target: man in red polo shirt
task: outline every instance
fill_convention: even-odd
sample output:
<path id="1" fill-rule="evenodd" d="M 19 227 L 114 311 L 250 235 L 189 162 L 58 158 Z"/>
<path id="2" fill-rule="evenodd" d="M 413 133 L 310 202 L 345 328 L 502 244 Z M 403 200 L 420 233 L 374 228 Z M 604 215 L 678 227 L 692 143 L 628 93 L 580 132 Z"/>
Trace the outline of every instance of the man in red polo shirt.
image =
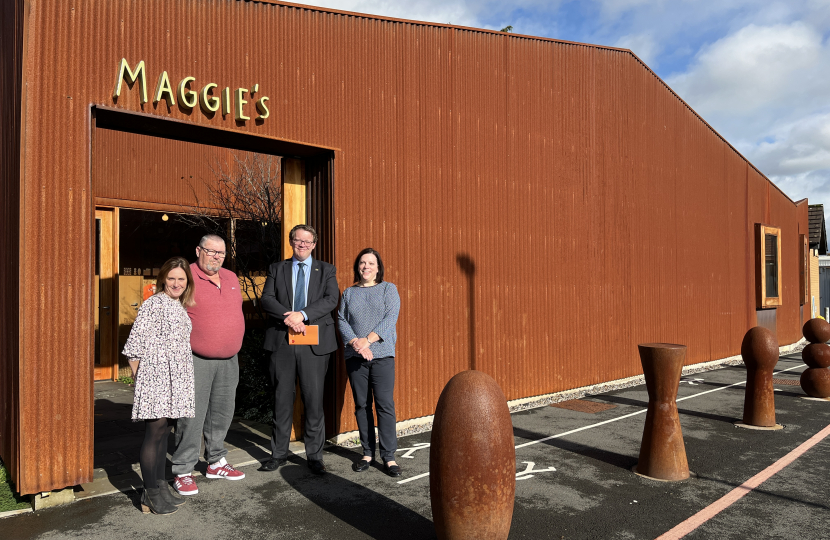
<path id="1" fill-rule="evenodd" d="M 199 492 L 192 473 L 198 461 L 203 436 L 205 444 L 205 458 L 208 463 L 206 478 L 240 480 L 246 475 L 227 463 L 224 442 L 234 414 L 236 389 L 239 378 L 238 352 L 241 348 L 245 328 L 240 287 L 236 274 L 222 267 L 226 253 L 225 242 L 220 236 L 210 234 L 203 237 L 196 249 L 197 262 L 190 265 L 195 285 L 195 305 L 187 309 L 192 323 L 191 342 L 194 372 L 196 417 L 178 419 L 175 436 L 176 450 L 172 458 L 172 470 L 176 477 L 174 486 L 180 495 L 194 495 Z"/>

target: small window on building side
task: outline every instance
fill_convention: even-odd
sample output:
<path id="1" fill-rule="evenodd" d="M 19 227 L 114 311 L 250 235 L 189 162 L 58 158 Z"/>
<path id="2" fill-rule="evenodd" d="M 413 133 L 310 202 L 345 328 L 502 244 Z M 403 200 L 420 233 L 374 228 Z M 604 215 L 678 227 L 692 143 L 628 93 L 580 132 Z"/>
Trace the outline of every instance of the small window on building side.
<path id="1" fill-rule="evenodd" d="M 809 245 L 807 235 L 799 234 L 801 252 L 800 265 L 800 305 L 807 305 L 811 304 L 809 296 L 810 272 Z"/>
<path id="2" fill-rule="evenodd" d="M 763 225 L 758 225 L 758 262 L 756 271 L 758 296 L 758 307 L 763 308 L 781 306 L 781 246 L 780 229 Z"/>

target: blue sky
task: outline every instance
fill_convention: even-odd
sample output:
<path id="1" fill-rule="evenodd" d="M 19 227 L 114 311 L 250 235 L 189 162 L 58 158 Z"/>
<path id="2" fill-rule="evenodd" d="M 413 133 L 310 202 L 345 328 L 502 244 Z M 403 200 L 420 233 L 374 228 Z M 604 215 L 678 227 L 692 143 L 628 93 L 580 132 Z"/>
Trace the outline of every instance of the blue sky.
<path id="1" fill-rule="evenodd" d="M 830 221 L 830 0 L 514 0 L 510 2 L 487 0 L 422 0 L 415 2 L 384 0 L 314 0 L 303 3 L 379 15 L 491 29 L 512 25 L 515 33 L 629 48 L 641 58 L 726 139 L 795 201 L 808 196 L 812 204 L 822 203 Z"/>

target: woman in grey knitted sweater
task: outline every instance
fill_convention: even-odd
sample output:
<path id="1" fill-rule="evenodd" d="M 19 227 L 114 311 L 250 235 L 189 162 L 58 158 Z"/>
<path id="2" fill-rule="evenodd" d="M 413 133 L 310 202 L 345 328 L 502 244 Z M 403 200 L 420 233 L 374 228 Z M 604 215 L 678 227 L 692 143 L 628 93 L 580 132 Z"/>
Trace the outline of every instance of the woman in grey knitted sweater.
<path id="1" fill-rule="evenodd" d="M 383 280 L 384 268 L 380 254 L 372 248 L 366 248 L 359 253 L 354 264 L 354 285 L 345 290 L 340 303 L 338 325 L 345 347 L 345 361 L 355 404 L 355 411 L 364 457 L 353 465 L 353 470 L 360 472 L 368 470 L 375 455 L 375 422 L 372 407 L 373 401 L 376 409 L 380 456 L 384 464 L 384 471 L 392 477 L 401 476 L 401 469 L 395 461 L 395 452 L 397 448 L 394 396 L 394 363 L 396 336 L 396 324 L 400 309 L 400 299 L 396 286 Z"/>

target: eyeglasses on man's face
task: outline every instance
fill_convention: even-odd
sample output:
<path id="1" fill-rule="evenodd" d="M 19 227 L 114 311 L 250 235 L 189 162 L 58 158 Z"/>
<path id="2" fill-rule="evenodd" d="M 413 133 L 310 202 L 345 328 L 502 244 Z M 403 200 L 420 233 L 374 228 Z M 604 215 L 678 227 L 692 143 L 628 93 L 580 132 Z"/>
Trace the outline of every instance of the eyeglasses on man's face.
<path id="1" fill-rule="evenodd" d="M 293 243 L 298 246 L 310 246 L 315 244 L 314 240 L 310 241 L 306 240 L 295 239 L 294 238 Z"/>
<path id="2" fill-rule="evenodd" d="M 223 258 L 226 256 L 226 252 L 214 250 L 202 247 L 200 247 L 201 251 L 208 255 L 210 257 L 216 257 Z"/>

